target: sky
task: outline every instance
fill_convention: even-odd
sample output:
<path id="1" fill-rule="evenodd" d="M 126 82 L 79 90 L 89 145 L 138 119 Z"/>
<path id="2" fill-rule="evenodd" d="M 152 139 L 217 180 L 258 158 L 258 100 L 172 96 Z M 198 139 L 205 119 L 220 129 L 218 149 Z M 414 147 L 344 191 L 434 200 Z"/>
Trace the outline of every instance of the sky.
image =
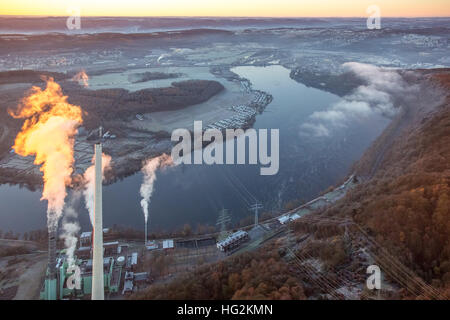
<path id="1" fill-rule="evenodd" d="M 0 0 L 0 15 L 24 15 L 67 16 L 71 7 L 79 8 L 82 16 L 218 16 L 263 17 L 361 17 L 368 16 L 366 10 L 370 5 L 375 4 L 380 8 L 382 17 L 411 17 L 450 16 L 450 0 L 225 0 L 94 0 Z"/>

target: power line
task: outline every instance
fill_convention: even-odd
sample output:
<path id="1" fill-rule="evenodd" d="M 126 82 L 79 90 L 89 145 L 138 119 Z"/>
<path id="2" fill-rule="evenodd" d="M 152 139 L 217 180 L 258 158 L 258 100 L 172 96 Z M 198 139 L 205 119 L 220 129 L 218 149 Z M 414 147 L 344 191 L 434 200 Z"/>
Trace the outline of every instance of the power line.
<path id="1" fill-rule="evenodd" d="M 234 179 L 235 183 L 238 185 L 240 185 L 241 189 L 247 193 L 253 200 L 256 200 L 256 198 L 245 186 L 240 180 L 231 170 L 227 169 L 227 170 L 229 173 L 230 178 Z"/>
<path id="2" fill-rule="evenodd" d="M 340 221 L 335 219 L 336 218 L 307 216 L 300 219 L 304 222 L 309 222 L 313 224 L 320 223 L 344 224 L 350 226 L 355 226 L 351 233 L 358 238 L 366 242 L 369 253 L 380 265 L 385 273 L 402 286 L 403 286 L 413 294 L 424 295 L 431 299 L 445 299 L 444 295 L 418 277 L 409 269 L 399 261 L 390 255 L 386 249 L 384 248 L 359 225 L 353 221 L 348 219 L 344 219 Z"/>
<path id="3" fill-rule="evenodd" d="M 239 187 L 236 183 L 232 181 L 230 177 L 222 172 L 221 173 L 224 177 L 224 178 L 230 186 L 235 193 L 243 200 L 246 205 L 247 206 L 249 206 L 251 204 L 251 200 L 249 200 L 243 191 Z"/>
<path id="4" fill-rule="evenodd" d="M 219 217 L 218 217 L 216 225 L 218 225 L 220 228 L 220 237 L 222 240 L 225 236 L 227 232 L 227 225 L 231 222 L 231 218 L 229 214 L 227 209 L 223 208 L 219 213 Z"/>

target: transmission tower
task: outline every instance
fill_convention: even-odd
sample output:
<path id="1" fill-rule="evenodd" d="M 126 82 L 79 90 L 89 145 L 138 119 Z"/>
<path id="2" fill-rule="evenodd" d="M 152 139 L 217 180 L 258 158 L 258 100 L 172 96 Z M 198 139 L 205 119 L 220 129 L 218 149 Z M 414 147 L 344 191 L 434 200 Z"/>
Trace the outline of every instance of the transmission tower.
<path id="1" fill-rule="evenodd" d="M 216 225 L 218 225 L 220 228 L 220 232 L 219 239 L 223 239 L 226 238 L 227 234 L 227 227 L 228 225 L 231 221 L 231 217 L 228 212 L 228 210 L 223 208 L 219 213 L 219 217 L 218 217 Z"/>
<path id="2" fill-rule="evenodd" d="M 255 227 L 257 226 L 259 222 L 258 219 L 258 210 L 263 208 L 262 204 L 260 202 L 259 204 L 257 200 L 256 200 L 255 204 L 250 206 L 249 210 L 253 210 L 255 213 Z"/>

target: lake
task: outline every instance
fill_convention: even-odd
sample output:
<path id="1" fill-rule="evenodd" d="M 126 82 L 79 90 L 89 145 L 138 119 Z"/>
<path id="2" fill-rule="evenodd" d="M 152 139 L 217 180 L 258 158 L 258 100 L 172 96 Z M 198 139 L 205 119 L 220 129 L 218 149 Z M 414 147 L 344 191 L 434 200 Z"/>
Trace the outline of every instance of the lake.
<path id="1" fill-rule="evenodd" d="M 234 67 L 232 71 L 251 81 L 254 89 L 263 90 L 273 95 L 273 102 L 266 107 L 264 112 L 256 117 L 255 129 L 279 129 L 280 141 L 280 166 L 278 174 L 273 176 L 260 176 L 260 165 L 180 165 L 158 173 L 154 191 L 149 209 L 149 230 L 173 230 L 187 223 L 194 227 L 199 224 L 215 225 L 221 208 L 226 208 L 235 222 L 252 215 L 248 208 L 256 199 L 264 205 L 263 211 L 277 211 L 287 202 L 295 199 L 310 200 L 328 187 L 337 183 L 347 175 L 352 164 L 359 159 L 363 152 L 382 131 L 388 122 L 385 118 L 377 117 L 355 122 L 327 137 L 319 137 L 303 135 L 301 126 L 313 112 L 325 110 L 338 101 L 339 97 L 330 93 L 306 86 L 293 80 L 289 76 L 290 71 L 282 66 L 275 65 L 266 67 Z M 44 228 L 46 224 L 46 204 L 39 201 L 41 191 L 33 192 L 17 186 L 1 185 L 0 190 L 0 229 L 4 231 L 10 230 L 21 232 L 33 229 Z M 103 188 L 104 227 L 116 224 L 143 229 L 143 216 L 140 206 L 139 188 L 142 182 L 142 174 L 138 173 Z M 88 214 L 81 203 L 77 207 L 82 230 L 90 229 Z"/>

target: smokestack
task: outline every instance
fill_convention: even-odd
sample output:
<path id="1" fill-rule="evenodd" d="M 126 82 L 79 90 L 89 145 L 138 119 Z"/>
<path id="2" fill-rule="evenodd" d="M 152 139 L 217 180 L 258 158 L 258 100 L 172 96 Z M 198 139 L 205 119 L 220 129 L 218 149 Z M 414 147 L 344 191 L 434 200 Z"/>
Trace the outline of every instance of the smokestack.
<path id="1" fill-rule="evenodd" d="M 45 280 L 45 300 L 57 300 L 57 288 L 56 265 L 56 229 L 52 226 L 48 228 L 48 273 Z"/>
<path id="2" fill-rule="evenodd" d="M 148 226 L 147 221 L 145 221 L 145 238 L 144 245 L 147 245 L 147 230 Z M 148 219 L 144 219 L 146 220 Z"/>
<path id="3" fill-rule="evenodd" d="M 148 210 L 151 197 L 153 192 L 154 184 L 156 180 L 156 172 L 158 168 L 164 169 L 165 167 L 174 165 L 171 157 L 163 153 L 161 156 L 153 158 L 146 160 L 142 169 L 144 175 L 144 179 L 140 189 L 140 195 L 143 197 L 140 203 L 144 214 L 145 232 L 145 240 L 144 244 L 148 243 L 147 242 L 148 232 Z"/>
<path id="4" fill-rule="evenodd" d="M 48 267 L 49 273 L 48 275 L 50 280 L 55 279 L 56 279 L 56 233 L 54 229 L 53 228 L 49 230 L 48 247 L 49 245 Z"/>
<path id="5" fill-rule="evenodd" d="M 93 247 L 93 266 L 92 289 L 92 293 L 91 300 L 104 300 L 104 281 L 103 248 L 103 237 L 102 214 L 102 147 L 101 143 L 95 144 L 95 179 L 94 202 Z"/>

